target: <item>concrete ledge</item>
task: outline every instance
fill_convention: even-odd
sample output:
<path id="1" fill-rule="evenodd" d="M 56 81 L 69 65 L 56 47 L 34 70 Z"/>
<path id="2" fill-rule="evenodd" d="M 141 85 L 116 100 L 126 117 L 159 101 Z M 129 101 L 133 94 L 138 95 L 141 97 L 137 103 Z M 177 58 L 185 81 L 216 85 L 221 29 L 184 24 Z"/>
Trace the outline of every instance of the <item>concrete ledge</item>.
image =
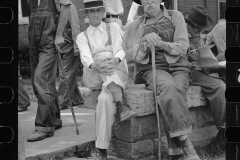
<path id="1" fill-rule="evenodd" d="M 153 92 L 145 89 L 145 85 L 141 84 L 139 85 L 129 85 L 127 89 L 124 91 L 123 96 L 124 103 L 128 105 L 131 109 L 137 112 L 138 116 L 142 116 L 150 114 L 155 113 L 154 99 Z M 187 100 L 188 108 L 195 107 L 203 106 L 206 105 L 206 101 L 201 91 L 201 87 L 197 86 L 189 86 L 189 87 L 186 94 L 187 96 Z M 86 108 L 90 108 L 95 109 L 97 102 L 97 98 L 100 94 L 100 90 L 96 91 L 92 91 L 87 88 L 80 88 L 81 92 L 83 95 L 85 105 L 83 106 Z"/>

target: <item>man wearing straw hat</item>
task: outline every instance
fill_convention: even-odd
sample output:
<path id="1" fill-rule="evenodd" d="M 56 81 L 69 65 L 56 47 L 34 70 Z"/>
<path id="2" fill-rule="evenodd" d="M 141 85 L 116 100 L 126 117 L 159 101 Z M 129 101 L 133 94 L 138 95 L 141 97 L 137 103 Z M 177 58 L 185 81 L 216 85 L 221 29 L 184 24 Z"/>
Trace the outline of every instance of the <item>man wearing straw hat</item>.
<path id="1" fill-rule="evenodd" d="M 203 69 L 201 69 L 196 65 L 196 61 L 197 61 L 199 57 L 199 52 L 190 50 L 196 49 L 204 45 L 203 40 L 200 35 L 202 31 L 210 31 L 213 27 L 213 23 L 212 19 L 208 16 L 208 12 L 204 7 L 200 6 L 192 6 L 188 12 L 184 12 L 183 14 L 186 21 L 187 26 L 190 45 L 190 49 L 187 54 L 189 58 L 189 61 L 193 63 L 191 71 L 192 75 L 192 80 L 191 84 L 194 85 L 201 86 L 203 93 L 205 97 L 209 102 L 211 109 L 212 115 L 217 128 L 218 132 L 215 138 L 205 147 L 206 151 L 210 156 L 213 155 L 215 156 L 224 153 L 225 147 L 225 140 L 224 136 L 225 128 L 226 104 L 225 95 L 225 90 L 226 86 L 224 82 L 220 79 L 212 77 L 205 73 Z"/>
<path id="2" fill-rule="evenodd" d="M 191 65 L 187 60 L 186 54 L 189 44 L 186 25 L 182 13 L 175 10 L 168 10 L 160 3 L 165 0 L 132 0 L 135 2 L 143 6 L 144 11 L 144 15 L 131 23 L 125 28 L 125 35 L 123 45 L 124 50 L 127 54 L 132 55 L 132 58 L 135 62 L 136 68 L 135 83 L 138 84 L 145 83 L 146 89 L 153 90 L 153 74 L 150 47 L 154 46 L 155 50 L 157 94 L 156 100 L 160 109 L 160 115 L 163 119 L 165 131 L 168 142 L 168 154 L 175 160 L 177 160 L 183 157 L 186 160 L 200 160 L 188 136 L 188 135 L 192 130 L 191 122 L 186 100 L 186 91 L 188 87 L 190 76 L 190 67 Z"/>
<path id="3" fill-rule="evenodd" d="M 101 93 L 98 97 L 98 102 L 96 108 L 96 155 L 99 158 L 105 160 L 107 159 L 107 154 L 106 150 L 108 149 L 111 137 L 111 128 L 114 122 L 114 115 L 117 111 L 116 117 L 122 121 L 127 120 L 136 116 L 136 113 L 130 110 L 122 104 L 122 90 L 125 89 L 128 78 L 128 74 L 127 65 L 125 57 L 125 53 L 121 47 L 122 43 L 121 30 L 120 26 L 116 22 L 110 23 L 106 23 L 102 21 L 104 15 L 105 9 L 104 4 L 102 0 L 84 0 L 84 6 L 85 14 L 89 20 L 90 25 L 85 31 L 80 33 L 77 37 L 76 42 L 80 51 L 81 60 L 84 66 L 83 73 L 83 81 L 86 86 L 92 90 L 97 90 L 101 89 Z"/>

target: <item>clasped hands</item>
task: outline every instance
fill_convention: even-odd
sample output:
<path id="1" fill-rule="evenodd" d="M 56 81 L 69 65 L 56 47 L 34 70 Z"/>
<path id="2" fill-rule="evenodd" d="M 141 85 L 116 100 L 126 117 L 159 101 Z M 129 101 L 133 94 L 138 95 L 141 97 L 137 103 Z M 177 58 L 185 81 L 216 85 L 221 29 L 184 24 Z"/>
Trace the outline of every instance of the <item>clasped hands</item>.
<path id="1" fill-rule="evenodd" d="M 120 60 L 118 57 L 113 57 L 109 59 L 108 59 L 103 62 L 95 62 L 90 65 L 90 68 L 95 71 L 99 73 L 104 74 L 110 76 L 112 75 L 117 65 L 119 64 Z"/>
<path id="2" fill-rule="evenodd" d="M 144 36 L 141 40 L 141 41 L 142 46 L 143 44 L 144 50 L 150 49 L 152 45 L 153 46 L 162 48 L 161 47 L 163 42 L 161 38 L 162 37 L 159 37 L 156 33 L 152 32 L 153 33 L 150 33 Z"/>

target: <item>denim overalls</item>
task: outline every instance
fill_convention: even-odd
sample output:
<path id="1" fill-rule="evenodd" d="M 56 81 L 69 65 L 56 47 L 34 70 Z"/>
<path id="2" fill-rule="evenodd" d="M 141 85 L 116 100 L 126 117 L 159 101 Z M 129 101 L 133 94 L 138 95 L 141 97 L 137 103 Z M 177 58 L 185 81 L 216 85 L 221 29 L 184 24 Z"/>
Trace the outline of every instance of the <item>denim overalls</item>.
<path id="1" fill-rule="evenodd" d="M 158 103 L 163 110 L 163 114 L 161 111 L 160 115 L 163 119 L 164 126 L 166 134 L 168 141 L 168 151 L 169 155 L 178 155 L 182 153 L 182 150 L 178 142 L 178 136 L 185 135 L 192 131 L 191 126 L 191 121 L 189 115 L 188 106 L 186 100 L 186 90 L 187 90 L 190 78 L 189 77 L 190 73 L 187 60 L 183 54 L 176 62 L 180 65 L 177 67 L 173 67 L 167 62 L 166 57 L 164 53 L 165 51 L 158 47 L 155 47 L 156 59 L 157 88 L 157 99 Z M 143 30 L 143 36 L 150 33 L 155 32 L 161 37 L 163 41 L 169 42 L 173 42 L 174 30 L 175 30 L 173 24 L 171 20 L 163 16 L 156 23 L 149 25 L 144 25 Z M 145 83 L 146 89 L 153 90 L 153 82 L 151 54 L 149 50 L 149 63 L 145 64 L 136 63 L 137 75 L 136 73 L 135 82 L 136 84 Z"/>
<path id="2" fill-rule="evenodd" d="M 61 125 L 59 105 L 57 99 L 57 92 L 55 83 L 56 79 L 57 71 L 57 53 L 54 44 L 54 40 L 57 28 L 58 14 L 56 10 L 54 0 L 41 0 L 38 7 L 38 0 L 29 0 L 30 11 L 29 30 L 28 34 L 29 38 L 29 47 L 30 63 L 32 83 L 34 93 L 38 100 L 38 108 L 35 121 L 35 129 L 46 133 L 50 132 L 54 132 L 54 127 Z"/>

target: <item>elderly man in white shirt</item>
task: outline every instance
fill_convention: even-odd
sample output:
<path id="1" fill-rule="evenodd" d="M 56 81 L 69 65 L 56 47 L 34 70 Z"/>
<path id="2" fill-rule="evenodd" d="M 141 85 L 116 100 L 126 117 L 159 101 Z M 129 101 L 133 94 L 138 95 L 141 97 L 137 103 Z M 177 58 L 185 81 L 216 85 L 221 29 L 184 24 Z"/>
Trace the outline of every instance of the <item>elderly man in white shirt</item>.
<path id="1" fill-rule="evenodd" d="M 130 110 L 122 104 L 122 91 L 126 86 L 128 78 L 128 74 L 127 65 L 125 58 L 125 53 L 122 48 L 121 27 L 116 23 L 106 23 L 101 20 L 104 16 L 105 9 L 102 0 L 84 0 L 85 14 L 89 20 L 90 25 L 85 31 L 80 33 L 77 37 L 76 42 L 80 51 L 81 60 L 84 66 L 83 72 L 83 81 L 85 85 L 89 88 L 93 90 L 102 89 L 101 93 L 98 98 L 98 103 L 96 109 L 96 153 L 98 154 L 94 155 L 103 159 L 103 160 L 107 159 L 107 154 L 106 149 L 108 149 L 111 136 L 111 128 L 114 122 L 114 115 L 117 111 L 116 117 L 122 121 L 127 120 L 136 116 L 136 113 Z"/>

